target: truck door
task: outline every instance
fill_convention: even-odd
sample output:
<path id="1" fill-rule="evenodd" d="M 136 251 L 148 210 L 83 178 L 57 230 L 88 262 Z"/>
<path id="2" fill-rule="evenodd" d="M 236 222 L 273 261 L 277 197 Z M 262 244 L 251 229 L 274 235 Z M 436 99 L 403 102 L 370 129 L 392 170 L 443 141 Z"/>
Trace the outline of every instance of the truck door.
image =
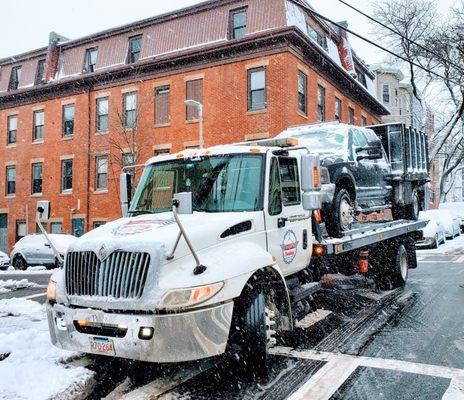
<path id="1" fill-rule="evenodd" d="M 311 229 L 310 212 L 303 210 L 301 203 L 301 196 L 299 166 L 298 158 L 292 157 L 271 157 L 268 167 L 269 184 L 267 194 L 268 199 L 266 203 L 269 207 L 265 210 L 268 250 L 276 259 L 281 270 L 284 275 L 289 275 L 306 267 L 309 263 L 311 255 Z"/>
<path id="2" fill-rule="evenodd" d="M 352 172 L 354 177 L 355 177 L 357 189 L 357 200 L 363 208 L 367 206 L 374 206 L 379 204 L 379 200 L 383 197 L 382 192 L 383 191 L 379 175 L 378 166 L 376 160 L 364 159 L 357 161 L 357 156 L 368 155 L 368 151 L 361 151 L 357 152 L 356 149 L 363 148 L 368 146 L 368 140 L 360 129 L 352 128 L 352 151 L 354 162 Z"/>

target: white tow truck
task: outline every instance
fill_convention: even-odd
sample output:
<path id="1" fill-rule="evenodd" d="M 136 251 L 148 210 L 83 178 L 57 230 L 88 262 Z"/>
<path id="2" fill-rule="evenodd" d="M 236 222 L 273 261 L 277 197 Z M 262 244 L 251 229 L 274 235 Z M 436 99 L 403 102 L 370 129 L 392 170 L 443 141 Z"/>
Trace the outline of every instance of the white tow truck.
<path id="1" fill-rule="evenodd" d="M 408 269 L 416 266 L 414 242 L 425 222 L 396 221 L 360 224 L 342 238 L 334 239 L 325 236 L 319 220 L 321 176 L 319 157 L 294 139 L 288 138 L 194 150 L 151 158 L 146 164 L 133 198 L 129 200 L 130 174 L 121 173 L 121 190 L 123 217 L 87 233 L 70 246 L 64 260 L 64 267 L 52 276 L 48 289 L 47 311 L 51 338 L 54 345 L 69 350 L 158 363 L 197 360 L 228 353 L 246 365 L 265 364 L 269 350 L 281 333 L 293 330 L 297 321 L 313 311 L 310 304 L 311 296 L 320 288 L 319 279 L 323 274 L 333 271 L 350 274 L 360 267 L 385 289 L 406 284 Z"/>

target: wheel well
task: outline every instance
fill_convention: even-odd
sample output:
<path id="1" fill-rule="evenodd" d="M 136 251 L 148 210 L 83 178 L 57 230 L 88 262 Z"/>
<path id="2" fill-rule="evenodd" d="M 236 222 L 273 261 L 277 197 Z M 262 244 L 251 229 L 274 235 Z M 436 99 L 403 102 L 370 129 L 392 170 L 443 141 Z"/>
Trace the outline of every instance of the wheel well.
<path id="1" fill-rule="evenodd" d="M 255 272 L 249 279 L 245 285 L 239 298 L 238 303 L 246 302 L 246 300 L 256 287 L 262 287 L 268 292 L 272 291 L 272 299 L 279 313 L 279 317 L 276 321 L 278 328 L 282 330 L 288 330 L 292 328 L 291 308 L 288 295 L 287 289 L 282 277 L 271 267 L 266 267 Z"/>
<path id="2" fill-rule="evenodd" d="M 354 202 L 356 199 L 356 191 L 355 186 L 353 182 L 350 178 L 345 176 L 339 179 L 336 184 L 336 189 L 337 191 L 342 188 L 346 189 L 350 195 L 351 198 Z"/>

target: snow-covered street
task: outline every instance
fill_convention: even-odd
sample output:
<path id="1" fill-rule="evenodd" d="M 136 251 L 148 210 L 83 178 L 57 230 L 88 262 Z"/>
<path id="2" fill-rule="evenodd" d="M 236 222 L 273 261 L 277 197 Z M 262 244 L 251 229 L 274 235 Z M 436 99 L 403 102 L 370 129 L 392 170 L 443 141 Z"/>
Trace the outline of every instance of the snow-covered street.
<path id="1" fill-rule="evenodd" d="M 7 400 L 32 399 L 36 400 L 45 399 L 75 399 L 81 397 L 93 383 L 93 373 L 84 367 L 70 365 L 67 361 L 71 360 L 76 354 L 58 349 L 51 345 L 44 306 L 35 301 L 18 298 L 0 299 L 0 398 Z"/>

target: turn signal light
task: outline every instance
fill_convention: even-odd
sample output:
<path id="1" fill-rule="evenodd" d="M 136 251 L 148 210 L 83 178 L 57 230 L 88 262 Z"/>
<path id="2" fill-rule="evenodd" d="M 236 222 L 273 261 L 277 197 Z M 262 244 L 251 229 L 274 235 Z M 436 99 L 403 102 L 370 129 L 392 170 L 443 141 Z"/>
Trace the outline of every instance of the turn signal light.
<path id="1" fill-rule="evenodd" d="M 315 245 L 314 247 L 313 245 L 313 253 L 317 256 L 322 256 L 324 253 L 324 247 L 319 245 Z"/>
<path id="2" fill-rule="evenodd" d="M 313 184 L 315 188 L 319 187 L 319 168 L 316 166 L 314 166 L 313 169 Z"/>

